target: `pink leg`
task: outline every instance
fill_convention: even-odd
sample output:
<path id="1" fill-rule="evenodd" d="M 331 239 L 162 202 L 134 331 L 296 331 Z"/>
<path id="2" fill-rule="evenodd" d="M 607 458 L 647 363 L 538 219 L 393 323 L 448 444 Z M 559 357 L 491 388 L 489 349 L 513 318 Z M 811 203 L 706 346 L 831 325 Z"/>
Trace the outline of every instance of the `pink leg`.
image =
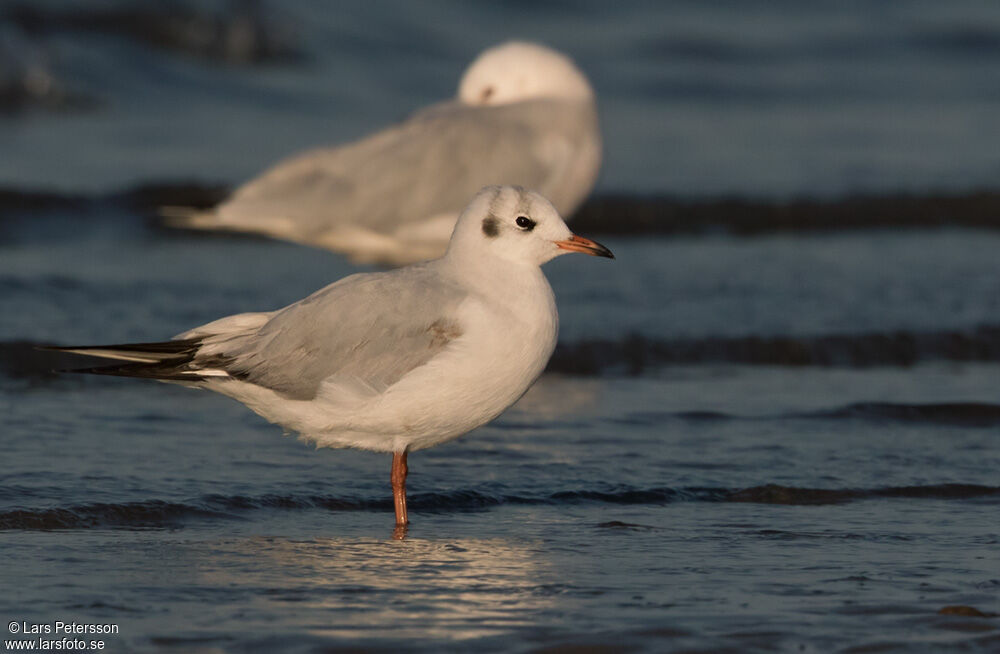
<path id="1" fill-rule="evenodd" d="M 391 481 L 393 492 L 396 526 L 397 528 L 404 527 L 408 524 L 405 483 L 408 472 L 407 461 L 407 451 L 401 452 L 394 452 L 393 456 L 391 472 Z"/>

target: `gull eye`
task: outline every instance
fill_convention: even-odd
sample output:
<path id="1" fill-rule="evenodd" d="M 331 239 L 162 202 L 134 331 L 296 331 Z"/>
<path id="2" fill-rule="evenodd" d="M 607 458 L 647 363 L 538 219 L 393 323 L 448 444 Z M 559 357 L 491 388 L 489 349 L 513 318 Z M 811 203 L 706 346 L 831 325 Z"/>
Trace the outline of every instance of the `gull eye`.
<path id="1" fill-rule="evenodd" d="M 518 216 L 515 220 L 516 225 L 520 228 L 526 231 L 529 231 L 533 229 L 536 223 L 528 217 L 524 216 Z"/>

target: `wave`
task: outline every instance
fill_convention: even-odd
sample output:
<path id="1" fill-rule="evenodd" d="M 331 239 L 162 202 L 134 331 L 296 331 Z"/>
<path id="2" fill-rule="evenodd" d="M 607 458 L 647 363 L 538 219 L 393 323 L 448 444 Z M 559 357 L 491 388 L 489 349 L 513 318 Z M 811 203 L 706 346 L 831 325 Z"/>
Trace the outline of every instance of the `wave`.
<path id="1" fill-rule="evenodd" d="M 715 411 L 652 412 L 635 414 L 620 419 L 627 423 L 658 424 L 670 419 L 692 422 L 747 420 L 818 419 L 825 420 L 859 420 L 873 422 L 898 422 L 967 427 L 991 427 L 1000 425 L 1000 404 L 972 402 L 920 403 L 858 402 L 834 408 L 812 411 L 748 416 Z"/>
<path id="2" fill-rule="evenodd" d="M 637 376 L 670 365 L 731 364 L 746 365 L 844 367 L 910 366 L 929 361 L 1000 362 L 1000 326 L 987 325 L 965 330 L 926 332 L 894 332 L 792 337 L 784 336 L 711 337 L 700 339 L 666 339 L 649 337 L 632 333 L 616 339 L 593 339 L 559 344 L 548 365 L 548 372 L 582 376 L 607 374 Z M 52 377 L 55 370 L 82 367 L 80 357 L 36 349 L 47 343 L 13 340 L 0 343 L 0 372 L 13 377 Z"/>
<path id="3" fill-rule="evenodd" d="M 1000 192 L 982 190 L 961 194 L 906 194 L 858 195 L 835 199 L 798 199 L 787 201 L 773 201 L 740 197 L 689 199 L 667 196 L 642 196 L 608 194 L 592 198 L 573 216 L 573 227 L 582 233 L 605 234 L 691 234 L 720 232 L 743 236 L 777 232 L 799 232 L 899 228 L 927 228 L 949 226 L 961 226 L 992 229 L 1000 229 Z"/>
<path id="4" fill-rule="evenodd" d="M 833 410 L 802 414 L 804 417 L 861 419 L 943 424 L 970 427 L 988 427 L 1000 425 L 1000 405 L 987 403 L 965 402 L 914 404 L 878 402 L 864 402 L 852 404 Z"/>
<path id="5" fill-rule="evenodd" d="M 0 188 L 0 217 L 14 217 L 23 215 L 65 210 L 75 210 L 80 211 L 91 208 L 118 207 L 142 213 L 154 213 L 162 206 L 190 206 L 196 208 L 207 208 L 213 206 L 226 197 L 227 191 L 223 186 L 194 183 L 170 183 L 166 184 L 143 184 L 112 193 L 89 195 L 82 193 L 63 192 L 37 189 Z"/>
<path id="6" fill-rule="evenodd" d="M 316 508 L 337 511 L 381 509 L 391 507 L 388 501 L 371 501 L 315 496 L 300 497 L 268 495 L 257 497 L 210 495 L 189 503 L 170 502 L 155 500 L 124 503 L 94 503 L 38 510 L 18 509 L 0 513 L 0 529 L 56 530 L 104 527 L 153 528 L 169 528 L 192 520 L 205 519 L 237 519 L 241 512 L 266 509 L 298 510 Z"/>
<path id="7" fill-rule="evenodd" d="M 736 502 L 793 505 L 825 505 L 877 499 L 956 500 L 992 499 L 1000 497 L 1000 487 L 969 484 L 945 484 L 857 489 L 820 489 L 769 484 L 739 489 L 695 487 L 681 488 L 638 488 L 622 486 L 602 490 L 586 489 L 556 491 L 546 494 L 524 495 L 465 490 L 443 493 L 416 493 L 409 496 L 409 503 L 414 510 L 432 512 L 476 511 L 503 505 L 569 505 L 591 503 L 626 505 L 657 505 L 678 502 Z M 266 495 L 258 497 L 209 495 L 190 502 L 142 501 L 116 504 L 98 503 L 35 510 L 19 509 L 0 512 L 0 530 L 54 530 L 100 528 L 148 529 L 153 528 L 175 528 L 196 520 L 241 519 L 247 513 L 264 510 L 307 510 L 391 512 L 390 499 L 343 498 L 328 496 L 290 496 Z"/>
<path id="8" fill-rule="evenodd" d="M 905 331 L 807 336 L 779 336 L 713 337 L 698 339 L 671 339 L 653 338 L 633 333 L 622 338 L 585 340 L 559 344 L 549 364 L 549 371 L 580 375 L 611 373 L 635 375 L 666 365 L 689 365 L 711 363 L 728 363 L 750 365 L 843 367 L 908 366 L 928 361 L 1000 362 L 1000 326 L 985 325 L 966 330 L 920 332 Z"/>
<path id="9" fill-rule="evenodd" d="M 984 498 L 1000 496 L 1000 487 L 969 484 L 950 483 L 933 485 L 888 487 L 869 489 L 823 489 L 801 488 L 772 484 L 752 487 L 732 492 L 725 501 L 773 504 L 800 505 L 813 505 L 838 504 L 859 500 L 891 498 L 896 499 L 919 499 L 958 500 Z"/>
<path id="10" fill-rule="evenodd" d="M 281 27 L 276 28 L 273 17 L 265 14 L 255 2 L 234 2 L 217 11 L 210 11 L 191 6 L 164 6 L 100 7 L 44 8 L 31 3 L 13 3 L 5 9 L 0 18 L 17 27 L 26 35 L 37 38 L 48 34 L 74 32 L 122 37 L 152 48 L 178 52 L 206 60 L 239 65 L 258 65 L 301 61 L 305 57 Z"/>
<path id="11" fill-rule="evenodd" d="M 930 228 L 957 226 L 1000 230 L 1000 191 L 982 190 L 955 194 L 893 194 L 782 201 L 750 198 L 690 198 L 617 194 L 605 194 L 592 197 L 572 217 L 574 229 L 584 233 L 598 235 L 677 235 L 717 233 L 745 236 L 779 232 L 804 232 L 899 228 Z M 211 207 L 226 197 L 228 191 L 224 186 L 195 182 L 153 181 L 110 193 L 90 195 L 39 189 L 0 188 L 0 217 L 65 209 L 96 208 L 121 208 L 145 215 L 154 215 L 161 206 Z"/>

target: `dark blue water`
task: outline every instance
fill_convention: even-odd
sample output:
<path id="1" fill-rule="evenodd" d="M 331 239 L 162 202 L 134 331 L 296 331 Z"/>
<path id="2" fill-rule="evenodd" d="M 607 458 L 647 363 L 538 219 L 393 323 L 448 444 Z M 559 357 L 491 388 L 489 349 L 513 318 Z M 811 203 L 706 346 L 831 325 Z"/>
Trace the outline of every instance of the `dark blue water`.
<path id="1" fill-rule="evenodd" d="M 310 448 L 226 398 L 154 382 L 52 374 L 74 362 L 32 349 L 31 344 L 154 341 L 229 313 L 277 308 L 359 268 L 332 254 L 260 239 L 171 232 L 128 205 L 92 195 L 143 181 L 234 182 L 298 147 L 353 137 L 452 91 L 460 70 L 480 47 L 514 35 L 542 40 L 573 53 L 599 90 L 608 147 L 601 192 L 764 196 L 949 191 L 996 186 L 1000 10 L 988 3 L 935 4 L 913 0 L 885 5 L 648 3 L 622 7 L 518 4 L 515 12 L 461 4 L 364 4 L 337 13 L 319 1 L 266 5 L 269 32 L 258 63 L 64 27 L 33 33 L 7 18 L 2 31 L 85 103 L 34 100 L 0 118 L 0 184 L 10 189 L 60 188 L 85 194 L 80 202 L 39 209 L 0 200 L 0 624 L 107 623 L 120 632 L 103 638 L 110 651 L 205 652 L 445 651 L 826 652 L 991 652 L 1000 649 L 1000 264 L 1000 230 L 959 228 L 962 215 L 942 216 L 943 226 L 684 236 L 593 234 L 616 252 L 614 263 L 565 256 L 547 266 L 562 316 L 561 343 L 549 371 L 524 398 L 490 426 L 410 458 L 411 531 L 405 541 L 392 541 L 388 456 Z M 188 5 L 228 16 L 225 3 Z"/>
<path id="2" fill-rule="evenodd" d="M 276 159 L 310 146 L 351 140 L 454 93 L 463 68 L 485 47 L 510 38 L 536 39 L 572 54 L 596 87 L 607 146 L 601 189 L 691 194 L 742 193 L 758 196 L 993 186 L 999 174 L 1000 5 L 982 0 L 809 3 L 786 0 L 767 2 L 633 2 L 532 3 L 491 7 L 465 2 L 414 3 L 380 0 L 333 8 L 321 0 L 265 4 L 261 11 L 240 11 L 241 2 L 190 0 L 182 5 L 199 9 L 173 51 L 143 21 L 65 17 L 72 7 L 161 6 L 157 3 L 10 1 L 3 6 L 62 9 L 26 36 L 23 21 L 0 24 L 0 58 L 43 69 L 67 93 L 87 96 L 95 107 L 67 111 L 54 121 L 43 110 L 22 112 L 0 124 L 0 179 L 8 184 L 102 190 L 152 178 L 195 179 L 233 183 L 251 176 Z M 265 25 L 250 33 L 262 54 L 255 67 L 204 53 L 227 43 L 224 28 L 195 28 L 214 19 L 235 31 L 247 14 Z M 303 60 L 289 63 L 278 55 L 287 49 Z M 146 22 L 163 25 L 156 14 Z"/>

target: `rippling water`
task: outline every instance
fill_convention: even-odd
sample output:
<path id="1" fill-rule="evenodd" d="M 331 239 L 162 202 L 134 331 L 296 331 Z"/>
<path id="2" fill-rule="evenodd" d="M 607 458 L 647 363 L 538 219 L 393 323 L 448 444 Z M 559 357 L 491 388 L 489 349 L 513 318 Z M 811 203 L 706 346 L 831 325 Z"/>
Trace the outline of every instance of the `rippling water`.
<path id="1" fill-rule="evenodd" d="M 206 652 L 449 651 L 541 652 L 996 651 L 1000 646 L 1000 395 L 1000 225 L 970 186 L 995 186 L 1000 15 L 991 4 L 908 1 L 886 5 L 659 3 L 618 8 L 591 2 L 571 21 L 566 6 L 520 3 L 517 17 L 466 4 L 366 4 L 336 15 L 316 1 L 268 6 L 299 38 L 291 61 L 216 60 L 212 46 L 178 54 L 175 44 L 51 27 L 30 43 L 51 55 L 50 70 L 69 91 L 97 100 L 84 112 L 54 113 L 50 102 L 0 120 L 0 186 L 0 285 L 0 618 L 42 624 L 63 620 L 120 625 L 110 651 Z M 613 263 L 565 257 L 547 266 L 562 314 L 561 342 L 548 372 L 520 402 L 491 425 L 410 458 L 411 529 L 406 541 L 393 541 L 388 457 L 364 452 L 313 450 L 226 398 L 154 382 L 52 373 L 83 362 L 35 349 L 33 345 L 157 340 L 229 313 L 277 308 L 358 269 L 337 256 L 284 243 L 164 230 L 136 207 L 137 194 L 112 195 L 136 181 L 235 182 L 277 156 L 321 140 L 345 140 L 451 91 L 460 68 L 482 45 L 517 34 L 571 50 L 600 89 L 608 149 L 601 199 L 580 219 L 619 256 Z M 655 214 L 668 206 L 645 193 L 708 196 L 670 229 L 614 225 L 616 211 Z M 791 193 L 824 196 L 854 189 L 879 193 L 873 201 L 763 207 L 758 201 Z M 944 203 L 896 194 L 942 190 L 956 194 Z M 24 193 L 35 187 L 67 189 L 68 195 Z M 734 191 L 759 200 L 730 203 Z"/>
<path id="2" fill-rule="evenodd" d="M 609 239 L 619 259 L 606 267 L 566 258 L 548 267 L 566 328 L 552 369 L 514 409 L 461 440 L 411 456 L 412 531 L 405 543 L 392 542 L 387 456 L 307 448 L 226 398 L 152 382 L 54 375 L 48 370 L 77 363 L 33 350 L 26 343 L 158 339 L 225 313 L 280 305 L 350 270 L 338 257 L 255 239 L 165 233 L 126 213 L 82 216 L 53 212 L 5 222 L 11 245 L 2 248 L 4 438 L 5 463 L 0 478 L 0 534 L 6 556 L 4 614 L 40 623 L 63 615 L 121 624 L 120 648 L 176 651 L 321 650 L 334 647 L 522 650 L 599 645 L 643 651 L 870 648 L 936 651 L 945 645 L 989 651 L 997 646 L 996 619 L 936 614 L 945 606 L 966 605 L 987 613 L 997 610 L 998 388 L 996 233 L 968 230 L 752 238 Z M 909 345 L 907 360 L 886 359 L 882 331 Z M 941 345 L 963 337 L 978 357 Z M 815 355 L 784 362 L 788 350 Z"/>
<path id="3" fill-rule="evenodd" d="M 454 93 L 462 70 L 483 47 L 511 38 L 536 39 L 571 53 L 597 88 L 607 145 L 600 189 L 691 194 L 828 194 L 867 190 L 963 189 L 995 185 L 1000 169 L 995 145 L 1000 138 L 1000 5 L 980 0 L 810 3 L 787 0 L 748 3 L 638 2 L 611 6 L 601 0 L 572 3 L 519 3 L 512 8 L 451 1 L 430 4 L 377 0 L 334 11 L 322 0 L 266 4 L 264 14 L 270 27 L 256 32 L 261 48 L 276 40 L 303 54 L 304 61 L 264 60 L 258 69 L 236 66 L 224 56 L 206 63 L 205 30 L 197 21 L 178 36 L 165 28 L 162 15 L 110 18 L 99 7 L 145 3 L 92 3 L 92 13 L 78 16 L 66 0 L 33 0 L 29 8 L 59 8 L 30 50 L 68 90 L 93 98 L 99 109 L 74 113 L 58 121 L 28 119 L 0 127 L 5 156 L 0 161 L 0 179 L 20 185 L 103 190 L 158 177 L 234 182 L 254 174 L 278 158 L 310 146 L 351 140 Z M 201 22 L 213 22 L 220 0 L 191 0 L 182 4 L 202 9 Z M 24 41 L 19 22 L 7 20 L 0 31 Z M 178 52 L 164 51 L 162 31 L 179 38 Z M 231 29 L 246 22 L 237 10 L 227 20 Z"/>

